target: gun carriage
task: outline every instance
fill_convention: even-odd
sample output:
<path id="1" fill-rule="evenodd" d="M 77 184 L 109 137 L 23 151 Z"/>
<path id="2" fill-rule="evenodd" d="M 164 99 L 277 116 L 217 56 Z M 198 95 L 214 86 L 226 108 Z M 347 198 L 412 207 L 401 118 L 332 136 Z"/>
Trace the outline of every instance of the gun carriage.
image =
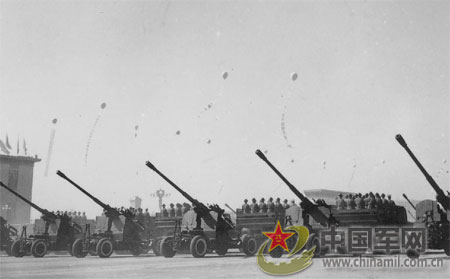
<path id="1" fill-rule="evenodd" d="M 128 250 L 131 254 L 136 256 L 149 251 L 150 247 L 150 239 L 141 236 L 145 229 L 144 225 L 133 218 L 133 214 L 125 211 L 121 211 L 106 204 L 99 200 L 69 178 L 62 172 L 58 170 L 57 175 L 66 180 L 96 203 L 103 208 L 107 221 L 106 230 L 96 233 L 91 233 L 89 227 L 87 227 L 82 237 L 74 242 L 72 246 L 72 252 L 75 257 L 84 257 L 88 254 L 95 255 L 104 258 L 110 257 L 114 250 Z"/>
<path id="2" fill-rule="evenodd" d="M 7 220 L 0 216 L 0 251 L 4 251 L 8 254 L 7 255 L 11 256 L 11 246 L 14 241 L 17 237 L 18 233 L 18 230 L 14 227 L 9 224 L 8 224 Z"/>
<path id="3" fill-rule="evenodd" d="M 181 222 L 177 221 L 172 234 L 162 238 L 160 242 L 160 252 L 165 257 L 173 257 L 178 251 L 189 251 L 195 257 L 204 257 L 206 253 L 214 251 L 219 255 L 225 255 L 230 248 L 237 248 L 249 256 L 254 255 L 257 250 L 257 243 L 254 237 L 245 233 L 245 229 L 237 230 L 231 220 L 224 214 L 224 210 L 217 205 L 207 206 L 195 199 L 179 187 L 162 173 L 151 163 L 147 161 L 146 165 L 160 176 L 188 200 L 193 205 L 193 209 L 185 213 Z"/>
<path id="4" fill-rule="evenodd" d="M 396 135 L 396 139 L 399 143 L 406 151 L 425 177 L 427 181 L 436 193 L 436 201 L 430 200 L 424 200 L 415 205 L 416 215 L 416 221 L 414 224 L 415 227 L 427 228 L 427 242 L 429 249 L 443 249 L 446 254 L 450 256 L 450 228 L 449 224 L 450 214 L 449 206 L 450 202 L 450 197 L 444 193 L 444 192 L 435 181 L 428 173 L 416 157 L 408 146 L 406 142 L 400 134 Z"/>
<path id="5" fill-rule="evenodd" d="M 7 186 L 1 181 L 0 185 L 42 214 L 41 218 L 42 218 L 45 224 L 44 232 L 41 234 L 28 235 L 27 233 L 26 226 L 24 226 L 20 235 L 11 244 L 11 255 L 17 257 L 22 257 L 31 253 L 34 257 L 44 257 L 48 251 L 66 251 L 71 253 L 71 247 L 78 237 L 82 235 L 82 231 L 80 227 L 70 222 L 70 218 L 66 216 L 58 216 L 51 212 L 38 206 Z M 50 234 L 49 231 L 50 226 L 57 226 L 57 231 L 56 235 Z"/>

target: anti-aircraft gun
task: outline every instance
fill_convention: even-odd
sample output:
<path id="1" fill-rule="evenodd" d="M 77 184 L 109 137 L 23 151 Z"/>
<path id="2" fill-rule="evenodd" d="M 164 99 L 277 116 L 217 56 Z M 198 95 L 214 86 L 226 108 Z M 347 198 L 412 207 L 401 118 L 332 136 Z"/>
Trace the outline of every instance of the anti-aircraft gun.
<path id="1" fill-rule="evenodd" d="M 16 257 L 22 257 L 30 253 L 35 257 L 43 257 L 49 251 L 66 251 L 71 252 L 71 248 L 72 244 L 79 235 L 80 237 L 80 231 L 76 229 L 70 221 L 69 216 L 59 216 L 49 211 L 38 206 L 21 195 L 0 181 L 0 185 L 16 196 L 42 214 L 41 218 L 45 221 L 45 228 L 43 234 L 27 235 L 26 226 L 23 227 L 21 234 L 11 245 L 11 254 Z M 49 228 L 52 225 L 58 225 L 57 235 L 53 235 L 49 234 Z M 59 225 L 57 224 L 57 220 L 60 220 Z"/>
<path id="2" fill-rule="evenodd" d="M 11 246 L 18 234 L 18 230 L 14 227 L 9 224 L 8 224 L 7 220 L 0 216 L 0 250 L 5 251 L 9 257 L 10 255 L 11 257 Z"/>
<path id="3" fill-rule="evenodd" d="M 309 247 L 316 246 L 316 250 L 319 255 L 320 251 L 320 242 L 318 234 L 314 232 L 317 230 L 317 226 L 310 223 L 310 217 L 322 227 L 339 226 L 339 222 L 336 220 L 331 212 L 331 209 L 323 200 L 320 205 L 311 201 L 306 197 L 292 184 L 284 177 L 281 173 L 267 158 L 259 149 L 254 153 L 261 159 L 278 175 L 289 188 L 301 201 L 303 225 L 313 232 L 310 236 L 306 246 Z M 326 213 L 328 210 L 328 214 Z"/>
<path id="4" fill-rule="evenodd" d="M 224 215 L 224 210 L 217 205 L 207 206 L 191 196 L 179 187 L 162 173 L 151 163 L 147 161 L 146 166 L 153 170 L 188 200 L 193 204 L 193 210 L 187 212 L 183 217 L 182 224 L 177 223 L 174 230 L 174 235 L 164 237 L 161 241 L 160 251 L 163 256 L 168 257 L 173 257 L 177 251 L 189 250 L 194 257 L 203 257 L 209 251 L 214 251 L 219 255 L 225 255 L 229 248 L 238 248 L 248 256 L 256 254 L 257 248 L 257 243 L 254 237 L 237 230 L 231 220 Z"/>
<path id="5" fill-rule="evenodd" d="M 64 179 L 90 198 L 102 208 L 107 219 L 107 227 L 105 231 L 91 234 L 90 228 L 87 224 L 83 238 L 78 239 L 73 243 L 72 250 L 73 255 L 77 257 L 84 257 L 88 254 L 95 255 L 104 258 L 110 257 L 114 250 L 129 250 L 131 254 L 136 256 L 140 254 L 148 252 L 149 248 L 149 240 L 141 238 L 140 234 L 144 229 L 143 225 L 133 219 L 133 214 L 126 212 L 122 212 L 104 203 L 95 197 L 69 178 L 62 172 L 58 170 L 57 175 Z M 116 230 L 112 230 L 113 224 Z"/>
<path id="6" fill-rule="evenodd" d="M 428 240 L 428 248 L 433 249 L 443 249 L 447 255 L 450 255 L 450 225 L 449 227 L 450 211 L 449 207 L 450 201 L 450 196 L 444 194 L 444 192 L 428 173 L 412 152 L 403 138 L 399 133 L 396 138 L 400 145 L 404 148 L 420 170 L 436 193 L 436 201 L 428 200 L 423 200 L 416 205 L 416 218 L 417 222 L 415 224 L 416 227 L 426 227 L 428 232 L 427 236 Z M 439 208 L 438 204 L 442 206 L 443 210 Z"/>

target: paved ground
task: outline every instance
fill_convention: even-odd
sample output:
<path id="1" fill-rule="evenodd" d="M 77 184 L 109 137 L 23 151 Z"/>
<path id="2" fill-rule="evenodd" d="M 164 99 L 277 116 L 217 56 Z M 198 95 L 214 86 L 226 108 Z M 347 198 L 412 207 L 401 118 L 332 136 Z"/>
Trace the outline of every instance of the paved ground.
<path id="1" fill-rule="evenodd" d="M 110 258 L 104 259 L 89 256 L 83 259 L 79 259 L 68 256 L 50 254 L 43 258 L 35 258 L 31 257 L 17 258 L 0 256 L 0 278 L 32 278 L 36 279 L 43 278 L 47 279 L 58 278 L 121 278 L 126 279 L 141 278 L 270 278 L 271 276 L 265 274 L 256 266 L 256 257 L 245 257 L 238 253 L 232 253 L 223 257 L 211 255 L 201 259 L 194 258 L 190 255 L 177 255 L 171 259 L 150 255 L 135 257 L 124 255 L 114 255 Z M 366 268 L 360 269 L 354 268 L 325 268 L 322 259 L 315 259 L 312 265 L 307 269 L 294 275 L 282 278 L 406 278 L 449 278 L 450 272 L 450 258 L 441 253 L 422 255 L 421 258 L 434 259 L 442 259 L 443 267 L 437 268 Z M 338 258 L 328 257 L 324 259 L 356 259 L 342 257 Z M 399 257 L 402 261 L 408 259 L 403 255 Z"/>

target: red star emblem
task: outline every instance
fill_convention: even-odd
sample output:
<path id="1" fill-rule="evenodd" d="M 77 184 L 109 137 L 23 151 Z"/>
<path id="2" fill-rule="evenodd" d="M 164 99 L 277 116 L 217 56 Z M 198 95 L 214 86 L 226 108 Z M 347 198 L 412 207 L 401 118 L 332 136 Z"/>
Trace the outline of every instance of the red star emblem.
<path id="1" fill-rule="evenodd" d="M 271 233 L 265 232 L 262 233 L 267 237 L 271 239 L 271 245 L 269 249 L 269 253 L 271 251 L 278 246 L 281 246 L 285 251 L 289 251 L 288 246 L 287 248 L 286 240 L 290 237 L 296 233 L 290 232 L 283 232 L 280 225 L 280 222 L 278 221 L 275 231 Z"/>

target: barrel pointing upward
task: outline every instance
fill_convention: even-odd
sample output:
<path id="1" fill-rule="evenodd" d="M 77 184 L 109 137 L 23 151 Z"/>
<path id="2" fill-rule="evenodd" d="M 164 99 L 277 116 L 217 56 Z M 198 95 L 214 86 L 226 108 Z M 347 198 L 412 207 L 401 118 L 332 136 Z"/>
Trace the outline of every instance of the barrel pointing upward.
<path id="1" fill-rule="evenodd" d="M 404 193 L 403 192 L 403 196 L 407 201 L 413 208 L 415 211 L 416 209 L 416 207 L 414 205 Z"/>
<path id="2" fill-rule="evenodd" d="M 441 203 L 445 210 L 449 210 L 449 204 L 450 202 L 448 197 L 446 197 L 445 193 L 428 173 L 409 148 L 406 142 L 400 134 L 397 134 L 395 138 L 399 143 L 407 152 L 420 170 L 422 172 L 426 179 L 435 191 L 437 194 L 437 201 Z"/>
<path id="3" fill-rule="evenodd" d="M 108 212 L 111 213 L 118 215 L 120 215 L 120 213 L 119 212 L 108 205 L 102 202 L 98 199 L 85 190 L 80 186 L 73 181 L 65 175 L 62 171 L 58 170 L 57 173 L 57 175 L 64 179 L 74 186 L 90 198 Z"/>
<path id="4" fill-rule="evenodd" d="M 0 185 L 18 197 L 26 203 L 38 211 L 47 218 L 55 220 L 57 217 L 56 215 L 50 212 L 49 211 L 38 206 L 21 195 L 16 192 L 0 181 Z"/>
<path id="5" fill-rule="evenodd" d="M 310 215 L 319 223 L 323 226 L 339 225 L 338 223 L 331 214 L 327 217 L 323 212 L 319 210 L 318 205 L 314 204 L 307 198 L 294 186 L 275 168 L 262 152 L 258 149 L 255 153 L 280 177 L 295 195 L 301 199 L 303 209 Z"/>

